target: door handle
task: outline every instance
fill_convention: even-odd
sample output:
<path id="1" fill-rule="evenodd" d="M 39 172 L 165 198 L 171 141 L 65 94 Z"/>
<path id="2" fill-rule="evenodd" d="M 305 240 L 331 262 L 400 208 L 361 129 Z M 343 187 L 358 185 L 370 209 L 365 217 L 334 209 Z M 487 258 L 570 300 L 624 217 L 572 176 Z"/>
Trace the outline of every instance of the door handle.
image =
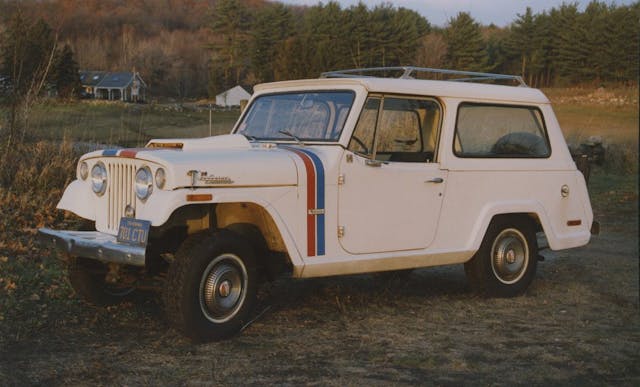
<path id="1" fill-rule="evenodd" d="M 425 183 L 432 183 L 439 184 L 444 182 L 444 179 L 439 177 L 438 177 L 427 180 L 426 179 Z"/>

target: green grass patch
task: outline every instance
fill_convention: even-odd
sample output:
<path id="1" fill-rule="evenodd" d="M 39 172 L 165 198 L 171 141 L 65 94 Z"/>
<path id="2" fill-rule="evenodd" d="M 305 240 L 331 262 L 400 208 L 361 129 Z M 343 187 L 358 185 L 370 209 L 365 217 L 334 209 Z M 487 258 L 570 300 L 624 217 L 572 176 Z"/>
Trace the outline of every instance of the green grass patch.
<path id="1" fill-rule="evenodd" d="M 608 173 L 604 168 L 596 168 L 593 172 L 589 184 L 589 191 L 594 212 L 606 212 L 627 217 L 630 217 L 638 211 L 638 174 L 616 174 Z"/>
<path id="2" fill-rule="evenodd" d="M 76 142 L 85 142 L 107 144 L 114 144 L 131 147 L 142 146 L 151 138 L 192 137 L 203 137 L 209 135 L 209 112 L 205 110 L 196 110 L 194 105 L 186 106 L 178 104 L 148 105 L 127 104 L 116 102 L 83 101 L 75 103 L 60 103 L 52 101 L 34 107 L 29 117 L 29 135 L 37 139 L 54 140 L 67 139 Z M 212 113 L 212 126 L 211 131 L 213 135 L 227 133 L 231 130 L 239 115 L 239 110 L 217 111 Z"/>

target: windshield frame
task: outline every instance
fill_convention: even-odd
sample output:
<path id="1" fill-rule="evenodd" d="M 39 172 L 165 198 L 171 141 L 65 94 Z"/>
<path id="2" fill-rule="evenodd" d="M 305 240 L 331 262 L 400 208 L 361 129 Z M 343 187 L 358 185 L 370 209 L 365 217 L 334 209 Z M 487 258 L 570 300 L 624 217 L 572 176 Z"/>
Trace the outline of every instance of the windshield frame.
<path id="1" fill-rule="evenodd" d="M 251 99 L 250 103 L 243 112 L 231 133 L 243 135 L 250 141 L 254 142 L 294 143 L 333 144 L 340 143 L 351 114 L 358 101 L 358 93 L 353 88 L 332 88 L 328 89 L 323 88 L 301 89 L 277 91 L 260 94 Z M 257 107 L 256 102 L 265 97 L 287 95 L 322 94 L 330 94 L 337 93 L 348 94 L 352 97 L 347 111 L 342 113 L 335 111 L 333 119 L 335 128 L 333 137 L 327 138 L 310 138 L 301 136 L 297 131 L 291 132 L 296 138 L 291 137 L 290 135 L 283 132 L 292 129 L 288 127 L 278 128 L 278 137 L 260 137 L 250 133 L 245 133 L 243 126 L 252 113 L 253 109 Z M 329 122 L 333 121 L 330 117 Z"/>

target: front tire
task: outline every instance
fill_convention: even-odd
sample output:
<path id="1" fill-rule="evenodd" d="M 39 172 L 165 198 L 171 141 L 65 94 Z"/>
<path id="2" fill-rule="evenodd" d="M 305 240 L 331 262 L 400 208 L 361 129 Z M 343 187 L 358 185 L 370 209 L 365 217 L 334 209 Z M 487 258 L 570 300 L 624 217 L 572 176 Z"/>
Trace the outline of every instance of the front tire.
<path id="1" fill-rule="evenodd" d="M 223 230 L 198 234 L 188 238 L 177 252 L 175 258 L 168 271 L 164 299 L 168 319 L 173 326 L 196 342 L 203 342 L 227 338 L 238 333 L 248 321 L 255 302 L 257 290 L 257 276 L 255 252 L 249 243 L 233 232 Z"/>
<path id="2" fill-rule="evenodd" d="M 465 264 L 465 271 L 472 289 L 481 294 L 500 297 L 512 297 L 523 294 L 532 281 L 536 270 L 538 253 L 534 227 L 531 221 L 525 218 L 507 217 L 499 217 L 492 221 L 486 233 L 480 248 L 471 260 Z"/>
<path id="3" fill-rule="evenodd" d="M 76 293 L 89 303 L 98 306 L 105 306 L 114 305 L 127 300 L 131 294 L 135 291 L 134 287 L 116 283 L 108 283 L 107 277 L 108 268 L 106 264 L 95 260 L 79 257 L 73 257 L 69 259 L 68 268 L 69 281 Z"/>

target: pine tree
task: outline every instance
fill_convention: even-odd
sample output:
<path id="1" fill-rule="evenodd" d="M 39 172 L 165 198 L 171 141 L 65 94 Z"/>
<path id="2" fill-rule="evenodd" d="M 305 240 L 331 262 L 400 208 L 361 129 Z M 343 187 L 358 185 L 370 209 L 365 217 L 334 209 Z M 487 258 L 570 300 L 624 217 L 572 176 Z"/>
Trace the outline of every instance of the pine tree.
<path id="1" fill-rule="evenodd" d="M 638 80 L 638 74 L 640 55 L 639 51 L 640 47 L 640 1 L 632 5 L 619 7 L 611 10 L 605 23 L 603 38 L 606 42 L 605 46 L 603 47 L 602 64 L 607 79 L 618 82 L 623 81 L 632 82 Z"/>
<path id="2" fill-rule="evenodd" d="M 458 70 L 477 71 L 486 71 L 488 67 L 488 59 L 484 41 L 481 32 L 479 24 L 471 17 L 469 13 L 461 12 L 456 17 L 451 19 L 444 33 L 445 40 L 447 44 L 447 49 L 446 62 L 448 67 Z"/>
<path id="3" fill-rule="evenodd" d="M 525 14 L 518 14 L 516 21 L 512 24 L 510 37 L 506 43 L 506 48 L 510 53 L 518 58 L 520 63 L 519 74 L 531 84 L 532 83 L 533 71 L 529 68 L 534 66 L 532 62 L 536 48 L 535 35 L 535 20 L 531 8 L 527 6 Z"/>
<path id="4" fill-rule="evenodd" d="M 276 79 L 275 76 L 274 64 L 278 49 L 293 33 L 293 16 L 289 8 L 279 3 L 269 4 L 262 8 L 256 11 L 254 21 L 252 28 L 251 63 L 253 71 L 257 81 L 262 82 L 272 81 Z"/>
<path id="5" fill-rule="evenodd" d="M 240 83 L 249 62 L 249 52 L 248 48 L 250 39 L 249 28 L 251 23 L 249 11 L 239 0 L 218 0 L 213 11 L 214 15 L 211 25 L 211 29 L 214 35 L 214 40 L 209 47 L 212 51 L 211 66 L 211 73 L 218 75 L 210 77 L 210 93 L 217 94 Z"/>
<path id="6" fill-rule="evenodd" d="M 74 59 L 73 52 L 68 44 L 66 44 L 57 54 L 54 63 L 51 76 L 51 80 L 55 85 L 59 98 L 73 98 L 78 97 L 82 87 L 80 81 L 77 62 Z"/>
<path id="7" fill-rule="evenodd" d="M 575 82 L 579 79 L 577 70 L 584 66 L 583 58 L 585 54 L 580 42 L 581 37 L 584 33 L 578 25 L 577 19 L 579 15 L 576 4 L 564 4 L 557 9 L 553 8 L 550 14 L 552 28 L 550 32 L 553 37 L 553 53 L 555 58 L 555 66 L 557 70 L 557 75 L 560 81 L 565 82 Z"/>

